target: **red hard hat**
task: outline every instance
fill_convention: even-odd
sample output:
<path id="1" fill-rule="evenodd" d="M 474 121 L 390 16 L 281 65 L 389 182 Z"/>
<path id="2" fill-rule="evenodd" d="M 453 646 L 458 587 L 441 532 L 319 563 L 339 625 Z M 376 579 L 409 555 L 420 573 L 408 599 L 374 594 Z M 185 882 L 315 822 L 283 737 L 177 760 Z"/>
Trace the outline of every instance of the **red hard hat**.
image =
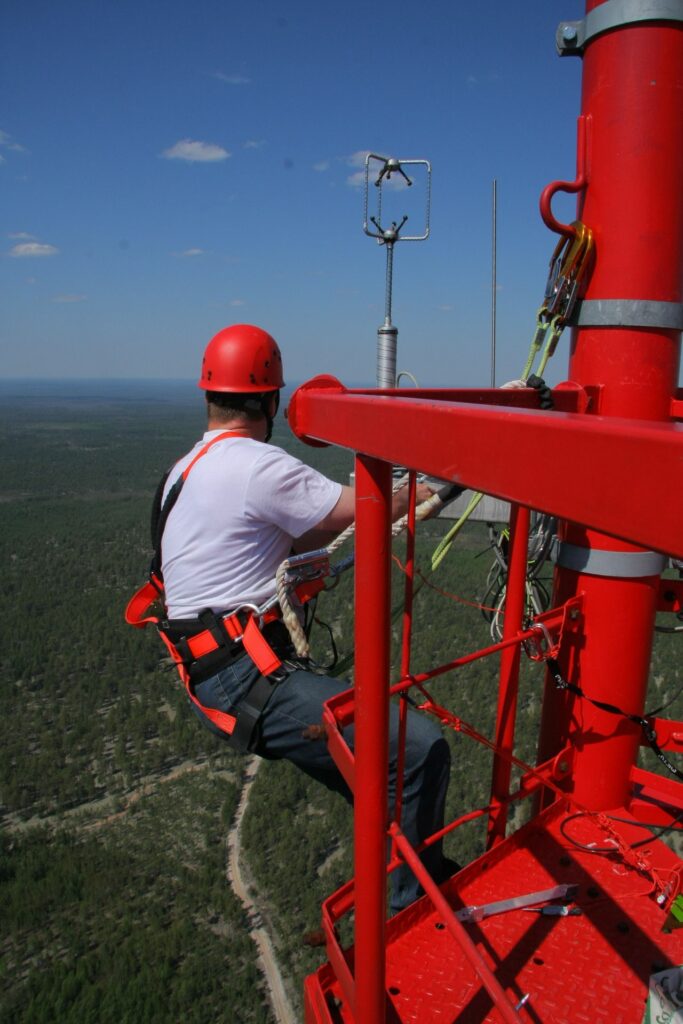
<path id="1" fill-rule="evenodd" d="M 207 391 L 244 393 L 274 391 L 284 386 L 281 354 L 277 344 L 272 336 L 256 326 L 245 324 L 237 324 L 225 328 L 217 333 L 208 344 L 204 354 L 201 377 L 197 385 Z"/>

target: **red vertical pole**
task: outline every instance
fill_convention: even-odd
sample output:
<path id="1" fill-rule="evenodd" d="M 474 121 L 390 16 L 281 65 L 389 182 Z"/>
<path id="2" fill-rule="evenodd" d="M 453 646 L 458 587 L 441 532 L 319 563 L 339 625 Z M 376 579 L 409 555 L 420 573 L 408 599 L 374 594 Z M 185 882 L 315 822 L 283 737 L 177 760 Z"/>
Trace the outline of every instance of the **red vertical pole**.
<path id="1" fill-rule="evenodd" d="M 383 1024 L 385 1017 L 386 830 L 387 820 L 389 688 L 390 658 L 390 551 L 391 467 L 388 463 L 358 455 L 355 464 L 356 479 L 355 672 L 355 751 L 357 787 L 354 797 L 355 923 L 355 996 L 354 1019 L 357 1024 Z"/>
<path id="2" fill-rule="evenodd" d="M 678 378 L 680 354 L 680 306 L 683 295 L 683 205 L 679 196 L 683 174 L 683 92 L 679 78 L 683 60 L 683 22 L 628 22 L 630 6 L 619 8 L 627 22 L 587 40 L 584 55 L 582 111 L 588 121 L 587 186 L 578 214 L 595 234 L 595 265 L 572 339 L 569 375 L 576 383 L 600 388 L 600 415 L 666 421 Z M 580 591 L 584 594 L 585 628 L 581 643 L 562 652 L 561 669 L 591 697 L 616 704 L 629 713 L 644 712 L 659 569 L 656 556 L 576 524 L 565 524 L 555 589 L 560 600 Z M 574 792 L 578 800 L 596 809 L 623 805 L 629 798 L 629 771 L 641 739 L 637 729 L 624 728 L 615 717 L 552 692 L 551 686 L 544 707 L 540 759 L 554 752 L 566 737 L 576 741 Z M 638 488 L 638 466 L 634 466 L 632 480 L 624 480 L 623 501 L 648 502 Z M 587 16 L 602 4 L 587 0 Z"/>
<path id="3" fill-rule="evenodd" d="M 404 678 L 410 673 L 412 637 L 415 561 L 415 519 L 416 473 L 411 471 L 409 483 L 409 506 L 406 536 L 406 548 L 404 602 L 401 662 L 400 677 Z M 404 779 L 405 751 L 408 706 L 406 696 L 402 694 L 400 703 L 396 787 L 394 819 L 400 826 Z"/>
<path id="4" fill-rule="evenodd" d="M 523 506 L 513 505 L 511 509 L 510 528 L 510 544 L 508 560 L 508 575 L 506 587 L 503 639 L 508 640 L 522 629 L 525 608 L 526 576 L 530 512 Z M 520 647 L 516 645 L 501 651 L 499 693 L 495 739 L 496 745 L 503 754 L 513 752 L 519 679 Z M 489 817 L 487 847 L 492 847 L 504 838 L 507 820 L 507 809 L 504 802 L 509 794 L 511 762 L 497 752 L 493 758 L 491 800 L 491 809 Z"/>

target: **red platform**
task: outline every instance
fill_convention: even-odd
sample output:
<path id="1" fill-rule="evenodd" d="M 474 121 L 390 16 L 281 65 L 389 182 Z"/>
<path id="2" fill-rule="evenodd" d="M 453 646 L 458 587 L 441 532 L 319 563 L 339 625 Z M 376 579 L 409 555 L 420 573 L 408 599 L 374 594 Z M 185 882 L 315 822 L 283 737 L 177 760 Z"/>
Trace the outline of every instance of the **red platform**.
<path id="1" fill-rule="evenodd" d="M 573 904 L 582 910 L 581 916 L 549 917 L 521 909 L 506 912 L 465 927 L 514 1006 L 529 994 L 519 1013 L 520 1019 L 546 1024 L 640 1024 L 643 1018 L 651 973 L 683 963 L 683 930 L 664 933 L 666 915 L 652 898 L 650 881 L 616 855 L 591 853 L 578 848 L 567 836 L 584 845 L 609 846 L 610 838 L 593 817 L 575 817 L 555 806 L 456 875 L 442 890 L 453 907 L 480 905 L 568 883 L 579 887 Z M 482 1024 L 502 1019 L 455 941 L 426 897 L 387 923 L 387 1020 L 404 1024 Z M 307 981 L 308 1022 L 351 1022 L 353 1018 L 327 964 Z M 678 857 L 641 828 L 615 822 L 618 832 L 629 843 L 648 841 L 637 849 L 663 875 L 681 866 Z M 631 818 L 622 808 L 615 817 Z"/>

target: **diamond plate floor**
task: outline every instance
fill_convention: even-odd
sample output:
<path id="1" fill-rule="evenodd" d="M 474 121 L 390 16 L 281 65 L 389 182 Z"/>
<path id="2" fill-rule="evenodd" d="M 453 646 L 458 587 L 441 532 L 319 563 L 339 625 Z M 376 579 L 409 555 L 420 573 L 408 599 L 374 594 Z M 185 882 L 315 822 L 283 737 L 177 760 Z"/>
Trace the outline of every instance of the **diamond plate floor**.
<path id="1" fill-rule="evenodd" d="M 683 929 L 667 934 L 662 931 L 666 916 L 650 895 L 650 881 L 614 855 L 591 853 L 570 841 L 605 848 L 609 838 L 591 817 L 567 820 L 567 814 L 554 809 L 460 872 L 443 889 L 453 907 L 491 902 L 568 883 L 579 885 L 575 903 L 582 911 L 581 916 L 547 917 L 524 910 L 511 911 L 466 926 L 482 955 L 514 1004 L 529 996 L 519 1013 L 522 1020 L 540 1024 L 642 1024 L 650 974 L 665 967 L 683 964 Z M 408 1024 L 482 1024 L 501 1020 L 457 944 L 427 901 L 422 900 L 388 923 L 387 964 L 388 1020 Z M 650 840 L 638 849 L 654 867 L 665 873 L 682 864 L 660 841 Z M 327 991 L 330 1021 L 346 1022 L 352 1019 L 336 985 L 329 977 L 322 987 Z M 629 844 L 649 838 L 650 833 L 627 824 L 615 826 Z"/>

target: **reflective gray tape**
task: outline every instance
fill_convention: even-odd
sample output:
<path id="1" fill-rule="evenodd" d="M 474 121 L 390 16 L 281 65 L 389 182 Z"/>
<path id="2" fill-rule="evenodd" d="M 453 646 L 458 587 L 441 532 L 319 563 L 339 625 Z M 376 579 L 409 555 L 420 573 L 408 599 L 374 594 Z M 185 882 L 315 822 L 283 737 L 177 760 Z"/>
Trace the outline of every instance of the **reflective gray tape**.
<path id="1" fill-rule="evenodd" d="M 556 45 L 559 56 L 581 55 L 587 43 L 597 36 L 613 28 L 645 22 L 658 21 L 683 21 L 683 0 L 607 0 L 587 14 L 585 20 L 561 22 L 556 33 Z"/>
<path id="2" fill-rule="evenodd" d="M 650 300 L 612 299 L 593 299 L 578 302 L 570 322 L 572 326 L 598 326 L 656 328 L 661 329 L 683 330 L 683 303 Z"/>
<path id="3" fill-rule="evenodd" d="M 637 578 L 660 575 L 667 563 L 667 557 L 659 553 L 650 551 L 628 552 L 593 549 L 562 542 L 559 546 L 559 550 L 556 565 L 590 575 L 624 578 Z"/>

